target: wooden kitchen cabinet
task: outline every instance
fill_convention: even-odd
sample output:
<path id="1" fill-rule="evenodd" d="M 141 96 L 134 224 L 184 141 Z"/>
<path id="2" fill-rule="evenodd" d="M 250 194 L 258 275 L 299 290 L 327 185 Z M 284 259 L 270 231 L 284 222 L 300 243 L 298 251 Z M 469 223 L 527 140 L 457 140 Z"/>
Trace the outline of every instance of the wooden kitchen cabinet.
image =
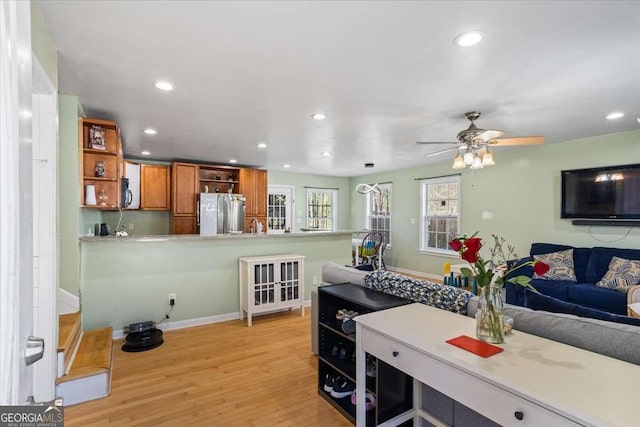
<path id="1" fill-rule="evenodd" d="M 146 210 L 170 210 L 170 170 L 168 166 L 143 164 L 141 166 L 141 177 L 140 181 L 141 191 L 141 209 Z"/>
<path id="2" fill-rule="evenodd" d="M 199 166 L 196 164 L 182 163 L 172 163 L 171 174 L 171 194 L 172 234 L 193 234 L 197 233 L 197 199 L 199 191 Z"/>
<path id="3" fill-rule="evenodd" d="M 114 121 L 88 118 L 80 118 L 79 123 L 79 165 L 81 190 L 80 195 L 80 207 L 107 210 L 117 210 L 121 203 L 120 180 L 123 170 L 123 164 L 122 149 L 119 129 Z M 85 190 L 89 185 L 95 187 L 96 200 L 95 204 L 86 205 Z M 104 173 L 98 173 L 97 167 L 99 163 L 104 166 Z"/>
<path id="4" fill-rule="evenodd" d="M 246 209 L 245 232 L 250 232 L 250 225 L 252 218 L 256 218 L 263 226 L 263 231 L 266 232 L 267 216 L 267 170 L 249 169 L 244 168 L 240 170 L 240 193 L 244 194 L 246 198 Z"/>

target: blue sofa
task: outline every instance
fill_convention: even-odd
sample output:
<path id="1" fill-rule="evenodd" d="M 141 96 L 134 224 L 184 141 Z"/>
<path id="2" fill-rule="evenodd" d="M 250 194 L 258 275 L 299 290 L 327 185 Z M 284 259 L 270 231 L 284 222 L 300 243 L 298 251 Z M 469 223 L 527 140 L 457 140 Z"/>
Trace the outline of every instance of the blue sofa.
<path id="1" fill-rule="evenodd" d="M 518 260 L 517 264 L 532 260 L 534 255 L 540 255 L 569 249 L 573 249 L 573 257 L 576 282 L 568 281 L 533 279 L 530 284 L 540 293 L 564 301 L 590 308 L 620 315 L 626 315 L 628 302 L 626 293 L 611 289 L 599 287 L 595 285 L 607 272 L 611 259 L 615 256 L 627 259 L 640 260 L 640 250 L 599 247 L 587 248 L 576 248 L 571 246 L 545 243 L 533 243 L 531 248 L 529 257 Z M 523 287 L 509 283 L 506 283 L 506 302 L 513 305 L 526 306 L 525 293 Z M 507 278 L 519 275 L 533 276 L 533 269 L 529 267 L 523 267 L 510 274 Z"/>

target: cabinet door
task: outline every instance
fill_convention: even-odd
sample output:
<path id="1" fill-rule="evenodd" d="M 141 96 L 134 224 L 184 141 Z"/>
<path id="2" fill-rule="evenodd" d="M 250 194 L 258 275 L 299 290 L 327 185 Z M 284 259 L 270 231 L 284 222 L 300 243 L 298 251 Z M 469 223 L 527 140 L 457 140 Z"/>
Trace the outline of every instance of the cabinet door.
<path id="1" fill-rule="evenodd" d="M 266 262 L 262 263 L 257 263 L 252 265 L 253 273 L 252 289 L 249 290 L 253 293 L 254 307 L 276 304 L 276 264 L 273 262 Z"/>
<path id="2" fill-rule="evenodd" d="M 170 210 L 169 198 L 170 192 L 169 167 L 167 166 L 142 164 L 141 169 L 141 208 L 145 210 Z"/>
<path id="3" fill-rule="evenodd" d="M 196 217 L 192 216 L 181 216 L 172 218 L 172 225 L 171 234 L 197 234 Z"/>
<path id="4" fill-rule="evenodd" d="M 196 216 L 196 205 L 198 190 L 198 165 L 194 164 L 178 163 L 172 163 L 172 193 L 171 204 L 173 216 Z"/>
<path id="5" fill-rule="evenodd" d="M 280 289 L 280 301 L 284 302 L 297 300 L 301 298 L 300 291 L 300 261 L 284 261 L 279 264 L 279 271 L 280 275 L 279 279 Z"/>
<path id="6" fill-rule="evenodd" d="M 267 180 L 267 170 L 254 170 L 254 198 L 255 212 L 256 216 L 260 216 L 267 217 L 267 195 L 268 191 Z"/>
<path id="7" fill-rule="evenodd" d="M 240 193 L 245 195 L 246 199 L 246 214 L 247 220 L 256 215 L 256 208 L 254 194 L 254 190 L 255 170 L 244 168 L 240 170 L 239 177 L 239 183 Z"/>

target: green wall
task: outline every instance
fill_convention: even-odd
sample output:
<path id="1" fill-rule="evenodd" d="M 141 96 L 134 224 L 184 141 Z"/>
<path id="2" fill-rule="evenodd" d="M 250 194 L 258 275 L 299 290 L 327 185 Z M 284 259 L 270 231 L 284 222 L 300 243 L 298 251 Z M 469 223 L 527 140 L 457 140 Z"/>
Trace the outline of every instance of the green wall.
<path id="1" fill-rule="evenodd" d="M 170 234 L 171 216 L 169 211 L 154 211 L 132 210 L 123 210 L 121 223 L 125 230 L 130 235 L 166 235 Z M 115 233 L 120 217 L 120 212 L 116 211 L 106 211 L 104 214 L 104 220 L 111 228 L 112 233 Z M 133 229 L 128 228 L 130 224 L 133 224 Z"/>
<path id="2" fill-rule="evenodd" d="M 504 237 L 515 246 L 519 255 L 526 256 L 532 242 L 547 242 L 589 247 L 602 246 L 629 248 L 640 248 L 640 227 L 573 226 L 570 220 L 560 219 L 560 170 L 634 163 L 640 162 L 640 131 L 628 132 L 515 150 L 494 150 L 495 166 L 478 170 L 465 169 L 461 171 L 461 231 L 467 235 L 479 231 L 486 244 L 493 233 Z M 358 183 L 393 182 L 392 209 L 392 249 L 386 252 L 385 263 L 399 268 L 441 275 L 443 262 L 455 262 L 458 258 L 419 253 L 420 225 L 420 199 L 418 178 L 436 177 L 459 172 L 451 169 L 452 156 L 442 156 L 447 159 L 437 164 L 390 172 L 351 178 L 350 187 L 352 196 L 351 229 L 358 229 L 364 225 L 364 196 L 354 191 Z M 482 219 L 482 212 L 493 212 L 493 219 Z"/>
<path id="3" fill-rule="evenodd" d="M 338 197 L 337 230 L 343 230 L 350 229 L 350 211 L 351 199 L 350 182 L 349 178 L 314 175 L 268 171 L 268 185 L 286 185 L 295 186 L 294 228 L 292 231 L 297 231 L 301 228 L 306 228 L 306 187 L 329 188 L 338 188 Z"/>
<path id="4" fill-rule="evenodd" d="M 32 49 L 33 52 L 56 88 L 58 87 L 57 52 L 57 50 L 52 38 L 49 34 L 43 19 L 37 8 L 31 2 L 31 27 Z"/>
<path id="5" fill-rule="evenodd" d="M 306 236 L 273 236 L 215 240 L 178 240 L 154 242 L 137 242 L 129 240 L 117 240 L 81 243 L 81 254 L 83 323 L 85 330 L 108 326 L 120 331 L 128 323 L 150 320 L 159 321 L 168 310 L 168 293 L 176 293 L 176 305 L 171 315 L 171 322 L 237 313 L 239 305 L 238 257 L 290 253 L 306 256 L 305 263 L 305 300 L 309 300 L 315 276 L 320 281 L 322 264 L 328 260 L 343 264 L 351 261 L 351 234 L 313 235 Z"/>

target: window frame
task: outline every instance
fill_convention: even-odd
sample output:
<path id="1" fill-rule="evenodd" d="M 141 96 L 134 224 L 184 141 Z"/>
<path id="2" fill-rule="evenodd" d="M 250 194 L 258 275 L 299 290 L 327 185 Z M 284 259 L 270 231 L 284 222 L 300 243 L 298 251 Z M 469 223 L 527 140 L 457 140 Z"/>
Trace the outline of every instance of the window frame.
<path id="1" fill-rule="evenodd" d="M 456 215 L 457 219 L 456 223 L 458 234 L 461 229 L 461 221 L 462 205 L 461 207 L 462 196 L 461 175 L 452 175 L 441 177 L 420 179 L 420 199 L 421 205 L 420 232 L 419 253 L 434 254 L 459 258 L 459 253 L 450 249 L 445 249 L 427 246 L 428 229 L 427 224 L 428 205 L 429 201 L 428 194 L 428 187 L 433 184 L 454 183 L 458 186 L 457 199 L 458 210 Z"/>
<path id="2" fill-rule="evenodd" d="M 332 189 L 312 187 L 306 187 L 305 208 L 305 215 L 306 219 L 305 221 L 307 229 L 312 229 L 310 226 L 309 205 L 309 197 L 310 193 L 326 193 L 331 195 L 331 219 L 332 225 L 331 229 L 315 229 L 314 227 L 313 230 L 324 231 L 336 231 L 337 227 L 337 217 L 338 189 Z"/>
<path id="3" fill-rule="evenodd" d="M 388 182 L 386 183 L 378 184 L 378 188 L 382 190 L 389 189 L 389 215 L 378 215 L 378 217 L 384 218 L 388 217 L 388 225 L 389 223 L 388 232 L 389 238 L 386 242 L 386 248 L 391 248 L 393 244 L 391 244 L 393 235 L 392 230 L 392 221 L 393 199 L 393 182 Z M 387 230 L 375 229 L 375 230 L 370 227 L 371 223 L 373 198 L 374 192 L 372 191 L 366 193 L 365 204 L 364 229 L 371 231 L 380 231 L 384 235 Z"/>

